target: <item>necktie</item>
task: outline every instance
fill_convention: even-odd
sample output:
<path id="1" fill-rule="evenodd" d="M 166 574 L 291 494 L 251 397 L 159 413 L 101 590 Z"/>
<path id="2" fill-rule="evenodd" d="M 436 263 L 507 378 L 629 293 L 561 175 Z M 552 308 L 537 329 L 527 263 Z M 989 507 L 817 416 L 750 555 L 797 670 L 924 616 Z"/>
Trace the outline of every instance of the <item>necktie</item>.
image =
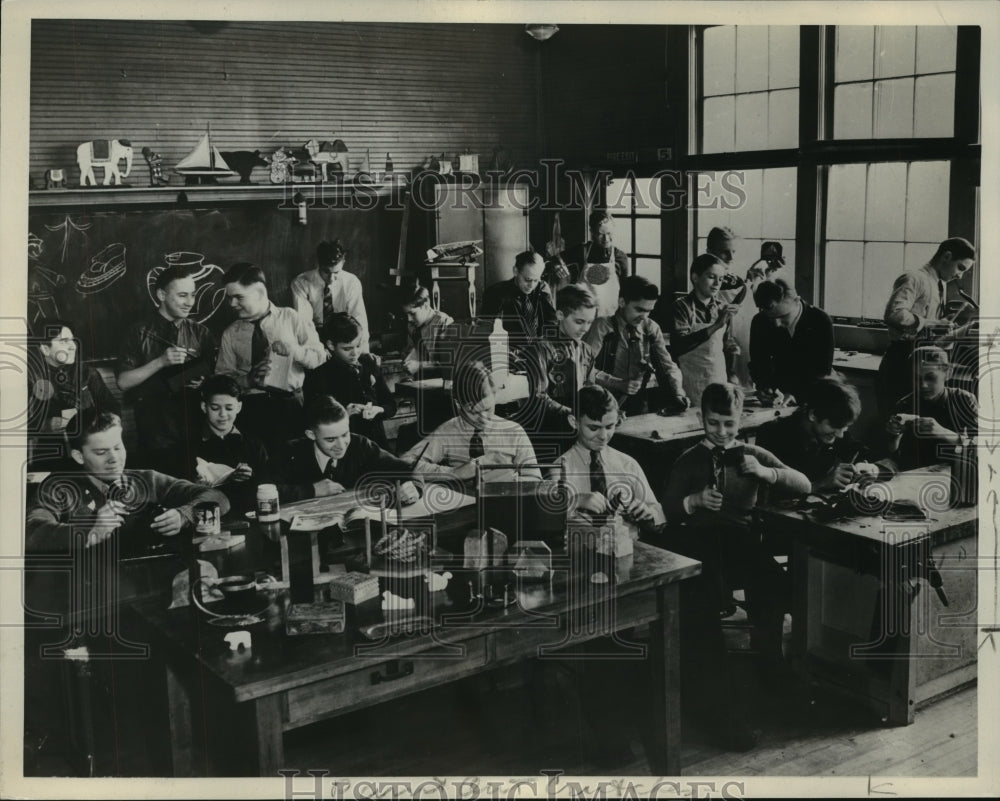
<path id="1" fill-rule="evenodd" d="M 537 335 L 537 310 L 531 295 L 526 295 L 521 292 L 518 301 L 518 316 L 520 317 L 525 335 L 529 338 L 535 338 Z"/>
<path id="2" fill-rule="evenodd" d="M 324 478 L 332 481 L 335 480 L 336 470 L 336 466 L 334 460 L 331 458 L 328 462 L 325 469 L 323 474 Z"/>
<path id="3" fill-rule="evenodd" d="M 331 284 L 325 283 L 323 291 L 323 320 L 325 321 L 334 311 L 332 297 Z"/>
<path id="4" fill-rule="evenodd" d="M 590 481 L 591 491 L 607 496 L 607 481 L 599 451 L 591 451 L 590 460 Z"/>
<path id="5" fill-rule="evenodd" d="M 270 349 L 270 344 L 265 333 L 262 330 L 261 325 L 262 321 L 267 315 L 253 321 L 253 329 L 251 341 L 251 361 L 252 365 L 257 365 L 267 357 Z"/>
<path id="6" fill-rule="evenodd" d="M 481 429 L 475 429 L 469 443 L 469 451 L 470 459 L 474 459 L 484 455 L 484 449 L 482 431 Z"/>
<path id="7" fill-rule="evenodd" d="M 723 493 L 725 486 L 725 468 L 724 461 L 725 449 L 721 447 L 716 447 L 712 449 L 713 486 L 717 490 Z"/>
<path id="8" fill-rule="evenodd" d="M 946 314 L 946 301 L 947 295 L 945 282 L 939 278 L 938 282 L 939 296 L 939 303 L 937 317 L 939 319 L 943 319 Z"/>

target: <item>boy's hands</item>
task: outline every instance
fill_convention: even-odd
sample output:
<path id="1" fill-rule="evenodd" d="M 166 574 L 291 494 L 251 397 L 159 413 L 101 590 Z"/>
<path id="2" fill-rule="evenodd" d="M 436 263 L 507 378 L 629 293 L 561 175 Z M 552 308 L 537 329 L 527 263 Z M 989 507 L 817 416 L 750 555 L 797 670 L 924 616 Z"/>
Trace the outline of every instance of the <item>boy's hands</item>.
<path id="1" fill-rule="evenodd" d="M 184 520 L 180 512 L 176 509 L 168 509 L 156 517 L 149 527 L 163 536 L 174 536 L 178 534 L 183 526 Z"/>
<path id="2" fill-rule="evenodd" d="M 259 387 L 264 386 L 266 378 L 271 371 L 270 358 L 265 358 L 251 368 L 248 378 L 251 385 Z"/>
<path id="3" fill-rule="evenodd" d="M 852 464 L 840 463 L 835 465 L 825 476 L 813 485 L 813 490 L 820 492 L 835 492 L 843 489 L 853 482 L 856 470 Z"/>
<path id="4" fill-rule="evenodd" d="M 636 394 L 640 391 L 642 384 L 642 379 L 636 379 L 628 380 L 626 379 L 618 379 L 619 390 L 622 391 L 631 396 Z"/>
<path id="5" fill-rule="evenodd" d="M 231 480 L 237 482 L 241 482 L 249 480 L 253 474 L 253 470 L 247 463 L 241 462 L 236 467 L 231 476 Z"/>
<path id="6" fill-rule="evenodd" d="M 103 506 L 95 515 L 92 526 L 88 534 L 85 547 L 91 547 L 109 538 L 114 531 L 123 523 L 124 519 L 117 511 L 113 504 L 108 504 Z"/>
<path id="7" fill-rule="evenodd" d="M 773 483 L 776 476 L 774 469 L 763 465 L 752 455 L 746 454 L 743 458 L 740 468 L 740 473 L 745 476 L 750 476 L 769 483 Z"/>
<path id="8" fill-rule="evenodd" d="M 934 418 L 928 417 L 919 417 L 914 423 L 914 430 L 917 435 L 924 437 L 939 439 L 947 439 L 957 441 L 958 437 L 954 432 L 938 423 Z"/>
<path id="9" fill-rule="evenodd" d="M 723 497 L 722 493 L 716 489 L 711 487 L 705 487 L 700 492 L 692 494 L 688 496 L 688 504 L 691 511 L 702 509 L 709 511 L 719 511 L 722 505 Z"/>
<path id="10" fill-rule="evenodd" d="M 648 505 L 637 499 L 633 499 L 630 503 L 623 507 L 621 511 L 623 518 L 627 521 L 640 526 L 653 524 L 655 520 L 653 513 Z"/>
<path id="11" fill-rule="evenodd" d="M 161 366 L 165 367 L 173 365 L 183 364 L 189 357 L 188 349 L 173 345 L 166 349 L 160 357 Z"/>
<path id="12" fill-rule="evenodd" d="M 325 478 L 313 484 L 315 492 L 315 497 L 325 497 L 340 494 L 345 491 L 345 487 L 337 482 Z"/>
<path id="13" fill-rule="evenodd" d="M 271 345 L 271 351 L 279 356 L 286 357 L 291 356 L 292 349 L 289 344 L 281 340 L 275 340 Z"/>

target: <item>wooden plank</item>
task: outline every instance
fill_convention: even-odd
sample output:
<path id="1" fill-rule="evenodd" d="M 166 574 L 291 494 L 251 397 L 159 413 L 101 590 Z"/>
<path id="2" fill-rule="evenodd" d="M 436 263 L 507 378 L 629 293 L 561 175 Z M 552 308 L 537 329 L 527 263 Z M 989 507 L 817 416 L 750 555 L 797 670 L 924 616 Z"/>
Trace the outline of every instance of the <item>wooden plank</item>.
<path id="1" fill-rule="evenodd" d="M 181 778 L 196 776 L 192 737 L 193 732 L 190 701 L 186 690 L 178 676 L 170 665 L 166 665 L 166 687 L 169 723 L 170 755 L 174 778 Z"/>
<path id="2" fill-rule="evenodd" d="M 652 772 L 660 775 L 675 776 L 680 775 L 680 667 L 679 626 L 679 587 L 675 584 L 657 589 L 658 620 L 650 624 L 652 669 L 651 737 L 649 741 L 652 746 L 647 756 Z"/>

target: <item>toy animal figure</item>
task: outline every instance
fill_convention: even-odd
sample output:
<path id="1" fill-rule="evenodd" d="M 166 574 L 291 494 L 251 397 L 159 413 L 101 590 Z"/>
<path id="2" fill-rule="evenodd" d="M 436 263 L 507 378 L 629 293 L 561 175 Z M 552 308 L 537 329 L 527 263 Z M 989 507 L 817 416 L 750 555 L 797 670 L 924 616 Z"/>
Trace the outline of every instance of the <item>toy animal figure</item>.
<path id="1" fill-rule="evenodd" d="M 265 167 L 270 165 L 267 159 L 261 155 L 259 150 L 245 151 L 229 151 L 220 153 L 228 166 L 240 176 L 240 184 L 247 185 L 253 183 L 250 179 L 254 168 L 260 166 Z"/>
<path id="2" fill-rule="evenodd" d="M 292 182 L 293 178 L 293 168 L 296 161 L 285 148 L 279 148 L 270 156 L 270 181 L 275 184 Z"/>
<path id="3" fill-rule="evenodd" d="M 453 163 L 451 159 L 446 158 L 444 153 L 442 153 L 439 162 L 439 171 L 442 176 L 453 175 Z"/>
<path id="4" fill-rule="evenodd" d="M 101 167 L 104 171 L 103 185 L 115 184 L 120 186 L 123 178 L 129 175 L 132 167 L 133 151 L 129 140 L 95 140 L 82 143 L 77 147 L 77 162 L 81 172 L 80 186 L 97 186 L 93 167 Z M 124 174 L 119 171 L 118 162 L 123 159 L 127 162 Z"/>
<path id="5" fill-rule="evenodd" d="M 328 181 L 331 170 L 335 174 L 345 174 L 348 166 L 347 148 L 343 141 L 338 139 L 333 142 L 324 141 L 321 145 L 316 139 L 311 139 L 305 144 L 305 148 L 309 155 L 309 160 L 320 168 L 322 181 Z"/>
<path id="6" fill-rule="evenodd" d="M 66 188 L 66 176 L 63 169 L 50 169 L 45 171 L 44 175 L 45 179 L 45 189 L 62 189 Z"/>
<path id="7" fill-rule="evenodd" d="M 154 187 L 169 184 L 169 177 L 163 175 L 162 168 L 162 157 L 159 153 L 153 152 L 151 148 L 146 146 L 141 151 L 146 161 L 150 175 L 150 185 Z"/>

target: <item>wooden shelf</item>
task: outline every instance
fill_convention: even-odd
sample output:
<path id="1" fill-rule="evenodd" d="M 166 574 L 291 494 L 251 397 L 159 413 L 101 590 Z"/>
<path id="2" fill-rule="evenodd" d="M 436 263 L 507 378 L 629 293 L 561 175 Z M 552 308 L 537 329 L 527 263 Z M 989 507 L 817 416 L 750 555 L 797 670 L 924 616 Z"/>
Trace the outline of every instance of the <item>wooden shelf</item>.
<path id="1" fill-rule="evenodd" d="M 160 187 L 133 186 L 132 188 L 104 187 L 84 189 L 29 190 L 29 208 L 94 207 L 165 205 L 169 206 L 211 204 L 247 201 L 280 200 L 290 209 L 295 208 L 291 198 L 297 193 L 302 193 L 311 207 L 325 202 L 332 205 L 358 195 L 383 198 L 407 192 L 408 181 L 398 177 L 394 183 L 360 183 L 348 182 L 274 184 L 265 183 L 242 185 L 238 183 L 197 186 L 171 185 Z"/>

